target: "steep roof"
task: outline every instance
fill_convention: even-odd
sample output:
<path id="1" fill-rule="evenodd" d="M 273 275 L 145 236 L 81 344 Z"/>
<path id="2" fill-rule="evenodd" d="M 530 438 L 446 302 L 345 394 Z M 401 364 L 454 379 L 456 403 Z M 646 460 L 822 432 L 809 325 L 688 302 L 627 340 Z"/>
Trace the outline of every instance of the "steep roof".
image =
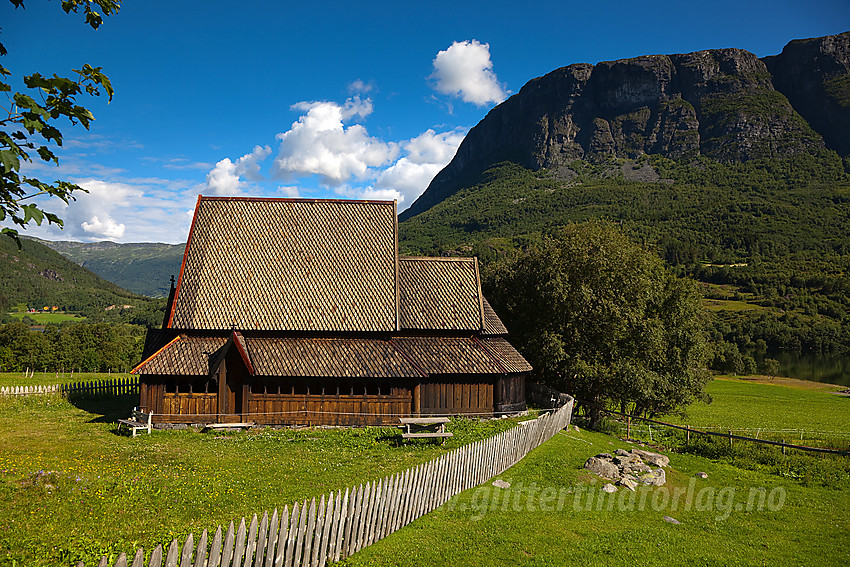
<path id="1" fill-rule="evenodd" d="M 352 378 L 416 378 L 438 374 L 463 374 L 467 373 L 500 374 L 529 371 L 531 367 L 504 338 L 446 337 L 409 336 L 386 339 L 359 338 L 273 337 L 245 337 L 233 331 L 230 338 L 222 337 L 180 335 L 133 369 L 132 373 L 146 375 L 177 375 L 208 376 L 216 371 L 228 348 L 242 349 L 240 354 L 253 376 L 286 376 Z"/>
<path id="2" fill-rule="evenodd" d="M 199 197 L 168 326 L 175 329 L 196 330 L 226 329 L 300 331 L 349 331 L 384 332 L 398 329 L 397 220 L 395 202 L 365 201 Z"/>
<path id="3" fill-rule="evenodd" d="M 477 258 L 443 258 L 399 257 L 400 297 L 400 328 L 406 330 L 427 330 L 436 329 L 477 331 L 483 328 L 482 300 Z"/>

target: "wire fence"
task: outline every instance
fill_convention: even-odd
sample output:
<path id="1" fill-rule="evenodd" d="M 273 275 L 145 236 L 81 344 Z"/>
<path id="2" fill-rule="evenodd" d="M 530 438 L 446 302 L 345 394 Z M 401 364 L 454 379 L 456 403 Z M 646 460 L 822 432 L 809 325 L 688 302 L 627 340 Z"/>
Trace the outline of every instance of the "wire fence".
<path id="1" fill-rule="evenodd" d="M 611 426 L 617 429 L 617 433 L 633 439 L 635 433 L 642 435 L 651 442 L 665 435 L 665 429 L 676 430 L 689 444 L 692 435 L 699 436 L 727 438 L 731 446 L 735 440 L 782 447 L 783 452 L 787 449 L 794 449 L 811 452 L 835 454 L 850 456 L 850 448 L 843 449 L 796 444 L 789 442 L 799 435 L 800 441 L 827 442 L 850 438 L 850 432 L 828 432 L 801 428 L 789 429 L 749 428 L 731 428 L 716 426 L 695 427 L 688 425 L 674 424 L 648 418 L 628 414 L 595 406 L 603 413 L 616 416 L 617 420 L 611 422 Z M 576 400 L 585 406 L 594 406 L 593 403 Z M 768 435 L 775 439 L 767 439 Z"/>

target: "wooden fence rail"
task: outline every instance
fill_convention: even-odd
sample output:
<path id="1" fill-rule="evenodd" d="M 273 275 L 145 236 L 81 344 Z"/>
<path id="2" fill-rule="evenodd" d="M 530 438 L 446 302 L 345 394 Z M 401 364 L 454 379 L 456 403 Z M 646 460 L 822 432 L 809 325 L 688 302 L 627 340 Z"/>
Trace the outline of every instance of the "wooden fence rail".
<path id="1" fill-rule="evenodd" d="M 191 534 L 182 543 L 175 539 L 165 550 L 161 545 L 152 551 L 146 564 L 144 549 L 138 549 L 132 559 L 121 553 L 112 567 L 296 567 L 300 566 L 321 567 L 329 562 L 338 561 L 383 538 L 438 507 L 460 492 L 478 485 L 503 472 L 521 459 L 530 451 L 569 425 L 574 401 L 566 396 L 563 404 L 548 413 L 492 437 L 457 449 L 429 462 L 382 479 L 284 507 L 283 511 L 264 512 L 260 519 L 256 514 L 249 522 L 243 517 L 237 527 L 232 521 L 225 531 L 219 526 L 211 540 L 206 529 L 196 543 Z M 109 567 L 109 560 L 104 556 L 97 567 Z"/>
<path id="2" fill-rule="evenodd" d="M 0 396 L 18 396 L 52 394 L 59 394 L 65 396 L 99 396 L 133 394 L 139 394 L 139 377 L 124 377 L 115 379 L 35 386 L 9 386 L 0 388 Z"/>

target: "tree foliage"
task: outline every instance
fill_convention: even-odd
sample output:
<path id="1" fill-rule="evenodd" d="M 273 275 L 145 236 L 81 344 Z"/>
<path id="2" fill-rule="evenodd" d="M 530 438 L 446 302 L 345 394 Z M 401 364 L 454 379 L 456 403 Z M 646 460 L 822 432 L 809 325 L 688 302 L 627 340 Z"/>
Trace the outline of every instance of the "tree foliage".
<path id="1" fill-rule="evenodd" d="M 21 173 L 21 162 L 32 162 L 35 157 L 45 162 L 58 164 L 58 158 L 52 148 L 62 146 L 63 136 L 57 125 L 62 118 L 88 129 L 94 117 L 90 111 L 76 102 L 80 95 L 99 96 L 104 92 L 111 101 L 113 94 L 112 84 L 100 68 L 85 64 L 79 69 L 73 69 L 73 77 L 45 76 L 39 73 L 25 75 L 20 79 L 27 91 L 16 92 L 10 79 L 14 78 L 11 71 L 0 64 L 0 90 L 6 94 L 6 104 L 1 107 L 3 116 L 0 120 L 0 210 L 0 221 L 8 220 L 23 229 L 32 221 L 39 225 L 44 221 L 61 226 L 63 221 L 57 216 L 42 209 L 35 203 L 26 201 L 42 195 L 57 197 L 66 203 L 73 198 L 73 192 L 83 190 L 79 185 L 59 180 L 49 183 Z M 120 9 L 120 3 L 114 0 L 62 0 L 62 8 L 66 13 L 84 11 L 86 24 L 96 29 L 103 23 L 103 15 L 112 15 Z M 17 229 L 6 227 L 0 232 L 13 238 L 20 245 Z M 23 0 L 9 0 L 17 8 L 23 8 Z M 8 53 L 0 42 L 0 56 Z M 104 14 L 97 11 L 98 6 Z"/>
<path id="2" fill-rule="evenodd" d="M 510 330 L 513 341 L 534 367 L 539 379 L 590 404 L 614 403 L 620 409 L 653 415 L 675 412 L 697 399 L 706 399 L 703 389 L 710 377 L 703 368 L 706 355 L 706 341 L 700 295 L 694 282 L 674 277 L 664 267 L 660 259 L 629 240 L 611 222 L 596 222 L 568 225 L 550 239 L 517 256 L 497 263 L 484 275 L 487 295 Z"/>

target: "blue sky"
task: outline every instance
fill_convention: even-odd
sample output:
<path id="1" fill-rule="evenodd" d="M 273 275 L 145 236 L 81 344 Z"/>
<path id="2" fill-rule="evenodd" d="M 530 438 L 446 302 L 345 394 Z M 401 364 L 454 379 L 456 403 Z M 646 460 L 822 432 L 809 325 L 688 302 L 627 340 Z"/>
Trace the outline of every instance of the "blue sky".
<path id="1" fill-rule="evenodd" d="M 49 239 L 184 242 L 197 194 L 399 199 L 399 211 L 409 206 L 453 155 L 464 134 L 500 101 L 518 91 L 529 80 L 567 64 L 737 46 L 762 56 L 777 54 L 790 39 L 828 35 L 850 30 L 850 0 L 670 2 L 596 1 L 456 2 L 308 2 L 159 0 L 129 1 L 96 32 L 84 24 L 82 14 L 65 15 L 58 0 L 27 0 L 23 10 L 0 0 L 1 39 L 9 53 L 2 63 L 16 75 L 37 72 L 64 75 L 86 63 L 103 67 L 116 89 L 113 101 L 81 99 L 97 116 L 90 131 L 66 125 L 59 167 L 34 164 L 26 172 L 48 180 L 72 180 L 90 191 L 66 207 L 58 202 L 43 202 L 66 220 L 65 229 L 35 228 L 27 233 Z"/>

